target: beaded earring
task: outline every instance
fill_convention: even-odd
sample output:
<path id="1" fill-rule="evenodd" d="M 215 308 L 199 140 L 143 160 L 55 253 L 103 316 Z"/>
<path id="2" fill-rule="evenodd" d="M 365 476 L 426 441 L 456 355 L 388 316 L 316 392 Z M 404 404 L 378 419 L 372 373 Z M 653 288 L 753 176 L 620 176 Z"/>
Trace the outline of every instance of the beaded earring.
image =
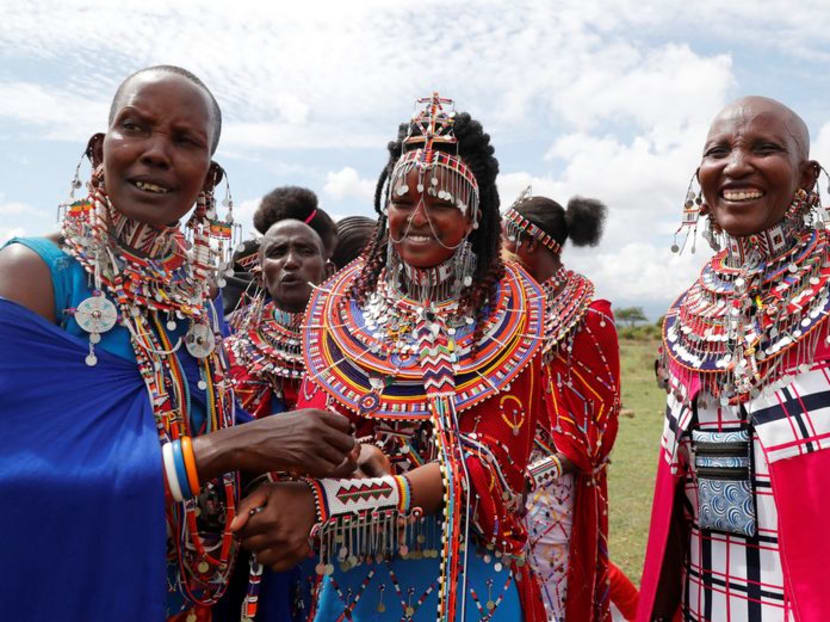
<path id="1" fill-rule="evenodd" d="M 705 229 L 702 234 L 702 236 L 707 242 L 712 250 L 716 252 L 722 250 L 723 244 L 720 238 L 722 234 L 722 230 L 715 220 L 713 215 L 707 209 L 707 207 L 704 203 L 701 207 L 701 216 L 708 216 Z"/>
<path id="2" fill-rule="evenodd" d="M 690 235 L 692 236 L 692 254 L 696 250 L 695 245 L 697 234 L 697 227 L 703 205 L 702 204 L 702 192 L 698 187 L 698 194 L 693 189 L 693 185 L 697 178 L 697 171 L 695 171 L 689 183 L 683 208 L 683 214 L 682 221 L 675 233 L 671 250 L 674 253 L 680 254 L 685 248 L 687 242 Z M 685 228 L 685 236 L 683 240 L 682 245 L 678 245 L 677 237 Z"/>
<path id="3" fill-rule="evenodd" d="M 455 253 L 453 260 L 453 266 L 455 279 L 454 282 L 459 293 L 462 287 L 466 288 L 471 286 L 473 281 L 473 275 L 477 262 L 477 258 L 475 253 L 472 249 L 472 245 L 469 241 L 465 240 L 461 246 Z"/>

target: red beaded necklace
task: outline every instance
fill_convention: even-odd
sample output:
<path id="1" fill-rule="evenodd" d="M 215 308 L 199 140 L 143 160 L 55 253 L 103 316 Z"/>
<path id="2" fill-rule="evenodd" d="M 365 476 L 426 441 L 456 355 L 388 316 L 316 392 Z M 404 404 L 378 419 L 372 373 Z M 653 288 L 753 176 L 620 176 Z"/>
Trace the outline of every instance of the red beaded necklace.
<path id="1" fill-rule="evenodd" d="M 89 198 L 68 206 L 63 217 L 62 232 L 65 251 L 79 261 L 94 283 L 93 296 L 80 304 L 75 316 L 80 326 L 90 334 L 90 353 L 86 359 L 89 366 L 97 363 L 93 348 L 102 333 L 113 328 L 117 320 L 129 333 L 140 373 L 148 391 L 161 444 L 234 425 L 233 395 L 221 349 L 214 346 L 219 337 L 217 318 L 212 314 L 204 265 L 196 265 L 183 234 L 176 228 L 157 228 L 129 221 L 111 205 L 103 189 L 95 188 Z M 225 473 L 220 480 L 204 483 L 200 497 L 174 503 L 170 490 L 166 488 L 166 521 L 176 547 L 179 591 L 195 604 L 213 604 L 224 594 L 236 549 L 229 527 L 235 515 L 239 476 Z M 176 330 L 176 319 L 191 323 L 184 342 L 189 353 L 200 361 L 201 380 L 197 386 L 206 392 L 207 411 L 204 425 L 198 430 L 192 428 L 190 389 L 177 353 L 183 341 L 172 344 L 166 330 Z M 207 516 L 223 515 L 224 525 L 219 531 L 205 523 Z M 219 512 L 203 512 L 200 501 L 219 505 Z M 121 234 L 140 248 L 127 248 L 117 234 Z"/>

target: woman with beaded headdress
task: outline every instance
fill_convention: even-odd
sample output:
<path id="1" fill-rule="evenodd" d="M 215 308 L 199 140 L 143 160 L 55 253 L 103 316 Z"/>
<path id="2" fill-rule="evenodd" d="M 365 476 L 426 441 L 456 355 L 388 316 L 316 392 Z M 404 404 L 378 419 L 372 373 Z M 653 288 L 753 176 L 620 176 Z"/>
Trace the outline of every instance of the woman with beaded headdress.
<path id="1" fill-rule="evenodd" d="M 535 486 L 528 498 L 528 519 L 532 564 L 540 579 L 549 619 L 558 622 L 564 620 L 609 621 L 609 586 L 607 494 L 606 464 L 616 436 L 619 407 L 619 349 L 609 301 L 594 298 L 594 286 L 586 277 L 565 269 L 560 256 L 566 239 L 577 246 L 598 244 L 607 208 L 600 202 L 577 197 L 570 200 L 566 210 L 549 198 L 531 195 L 528 187 L 505 214 L 505 250 L 515 255 L 542 286 L 546 296 L 545 341 L 543 348 L 545 399 L 548 415 L 547 425 L 538 429 L 530 472 Z"/>
<path id="2" fill-rule="evenodd" d="M 517 264 L 503 263 L 500 254 L 498 198 L 495 182 L 498 167 L 487 133 L 466 113 L 454 114 L 451 101 L 435 95 L 418 101 L 422 108 L 389 145 L 390 158 L 379 179 L 374 203 L 380 220 L 375 237 L 360 259 L 348 265 L 313 294 L 307 309 L 304 348 L 307 369 L 299 404 L 323 406 L 349 414 L 364 442 L 377 443 L 393 463 L 390 475 L 364 479 L 306 479 L 266 484 L 243 502 L 243 510 L 263 508 L 252 516 L 243 512 L 238 522 L 243 545 L 256 551 L 260 561 L 277 568 L 287 567 L 315 545 L 321 582 L 315 620 L 545 620 L 541 595 L 524 556 L 526 533 L 520 516 L 533 433 L 542 409 L 539 386 L 543 304 L 542 290 Z"/>
<path id="3" fill-rule="evenodd" d="M 1 526 L 5 534 L 0 605 L 8 618 L 46 620 L 109 620 L 210 619 L 209 608 L 224 592 L 237 547 L 229 531 L 238 499 L 236 468 L 258 472 L 295 468 L 327 475 L 354 467 L 347 455 L 354 445 L 346 418 L 330 412 L 305 411 L 235 427 L 234 398 L 221 345 L 222 322 L 209 293 L 214 282 L 223 285 L 222 260 L 230 245 L 233 218 L 218 218 L 212 192 L 225 173 L 211 159 L 219 140 L 222 113 L 206 86 L 190 72 L 170 65 L 140 70 L 123 81 L 113 100 L 107 133 L 93 136 L 86 151 L 95 167 L 87 198 L 64 206 L 59 236 L 14 239 L 0 253 L 0 486 Z M 184 233 L 178 223 L 196 205 Z M 81 186 L 76 173 L 72 191 Z"/>
<path id="4" fill-rule="evenodd" d="M 700 216 L 708 217 L 704 236 L 717 252 L 693 283 L 668 310 L 663 327 L 663 360 L 659 373 L 669 392 L 638 616 L 639 620 L 746 620 L 751 621 L 830 620 L 825 574 L 830 545 L 825 535 L 830 485 L 830 386 L 827 312 L 830 307 L 830 241 L 816 190 L 819 165 L 809 159 L 809 134 L 803 121 L 782 103 L 762 97 L 745 97 L 725 107 L 712 121 L 696 174 L 701 194 L 689 189 L 681 229 L 695 230 Z"/>

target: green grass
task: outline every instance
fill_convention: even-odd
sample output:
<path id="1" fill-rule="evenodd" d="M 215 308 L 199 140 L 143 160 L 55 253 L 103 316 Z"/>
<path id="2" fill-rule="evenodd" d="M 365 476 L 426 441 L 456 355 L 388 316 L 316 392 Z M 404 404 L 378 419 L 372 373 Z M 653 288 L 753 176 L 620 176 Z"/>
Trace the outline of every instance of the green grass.
<path id="1" fill-rule="evenodd" d="M 619 419 L 619 431 L 609 465 L 610 557 L 635 583 L 639 583 L 648 531 L 659 443 L 664 413 L 665 393 L 656 386 L 653 366 L 659 343 L 656 338 L 638 340 L 620 339 L 622 404 L 624 410 Z"/>

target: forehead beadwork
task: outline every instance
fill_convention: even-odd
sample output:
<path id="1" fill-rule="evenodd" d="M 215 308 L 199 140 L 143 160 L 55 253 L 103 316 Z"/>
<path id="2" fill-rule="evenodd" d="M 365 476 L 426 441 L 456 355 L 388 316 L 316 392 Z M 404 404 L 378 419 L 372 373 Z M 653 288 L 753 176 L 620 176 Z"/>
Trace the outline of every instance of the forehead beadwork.
<path id="1" fill-rule="evenodd" d="M 473 173 L 458 155 L 458 141 L 453 131 L 455 113 L 453 99 L 441 98 L 436 91 L 431 97 L 417 99 L 416 105 L 419 109 L 410 122 L 407 135 L 402 141 L 404 152 L 396 163 L 390 176 L 388 201 L 407 193 L 410 189 L 406 181 L 408 175 L 414 170 L 418 172 L 417 191 L 446 201 L 475 220 L 478 214 L 479 191 L 477 181 Z"/>
<path id="2" fill-rule="evenodd" d="M 538 226 L 530 221 L 519 213 L 518 208 L 526 201 L 532 198 L 532 191 L 531 186 L 527 186 L 504 214 L 505 227 L 508 240 L 512 242 L 518 242 L 520 237 L 523 233 L 538 241 L 543 246 L 556 255 L 560 254 L 561 250 L 561 246 L 557 241 Z"/>

